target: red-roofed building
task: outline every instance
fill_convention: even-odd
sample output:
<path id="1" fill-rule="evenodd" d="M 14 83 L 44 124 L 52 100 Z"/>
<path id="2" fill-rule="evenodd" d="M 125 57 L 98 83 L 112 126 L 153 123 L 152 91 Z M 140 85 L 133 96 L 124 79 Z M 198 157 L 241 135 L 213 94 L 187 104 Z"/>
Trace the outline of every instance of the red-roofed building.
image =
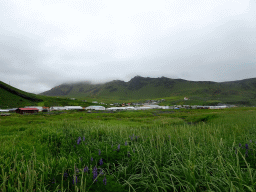
<path id="1" fill-rule="evenodd" d="M 39 111 L 39 109 L 35 108 L 18 108 L 17 110 L 16 108 L 16 113 L 22 114 L 29 113 L 38 113 Z"/>

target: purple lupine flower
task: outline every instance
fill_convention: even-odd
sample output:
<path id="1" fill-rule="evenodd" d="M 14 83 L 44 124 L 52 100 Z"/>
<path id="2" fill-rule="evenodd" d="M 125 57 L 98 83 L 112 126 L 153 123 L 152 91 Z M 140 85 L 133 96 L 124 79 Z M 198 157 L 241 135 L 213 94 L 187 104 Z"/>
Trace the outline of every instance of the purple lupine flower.
<path id="1" fill-rule="evenodd" d="M 93 170 L 93 179 L 96 183 L 98 181 L 94 179 L 96 179 L 98 175 L 97 171 L 97 167 L 95 166 Z"/>
<path id="2" fill-rule="evenodd" d="M 120 149 L 120 143 L 117 148 L 117 151 L 121 150 Z"/>
<path id="3" fill-rule="evenodd" d="M 75 184 L 79 183 L 78 182 L 78 180 L 77 175 L 75 180 L 73 179 L 72 183 Z"/>
<path id="4" fill-rule="evenodd" d="M 108 184 L 107 183 L 107 180 L 105 176 L 103 180 L 104 185 Z"/>
<path id="5" fill-rule="evenodd" d="M 240 148 L 242 146 L 240 142 L 239 145 Z"/>
<path id="6" fill-rule="evenodd" d="M 130 157 L 130 152 L 128 150 L 127 156 Z"/>
<path id="7" fill-rule="evenodd" d="M 125 143 L 125 146 L 127 146 L 127 140 Z"/>
<path id="8" fill-rule="evenodd" d="M 88 172 L 88 167 L 87 165 L 84 169 L 84 172 Z"/>
<path id="9" fill-rule="evenodd" d="M 81 137 L 79 137 L 77 141 L 78 146 L 79 145 L 81 141 Z"/>
<path id="10" fill-rule="evenodd" d="M 99 174 L 102 175 L 104 174 L 102 169 L 101 169 Z"/>
<path id="11" fill-rule="evenodd" d="M 68 177 L 68 173 L 65 172 L 63 176 L 66 178 Z"/>
<path id="12" fill-rule="evenodd" d="M 91 157 L 91 161 L 93 161 L 93 157 Z"/>
<path id="13" fill-rule="evenodd" d="M 54 177 L 52 182 L 54 185 L 55 181 L 55 180 Z"/>
<path id="14" fill-rule="evenodd" d="M 247 149 L 249 149 L 249 147 L 247 143 L 245 145 L 246 150 Z"/>
<path id="15" fill-rule="evenodd" d="M 100 157 L 101 154 L 101 150 L 100 149 L 98 153 Z"/>
<path id="16" fill-rule="evenodd" d="M 103 162 L 102 157 L 99 162 L 100 165 L 103 165 Z"/>

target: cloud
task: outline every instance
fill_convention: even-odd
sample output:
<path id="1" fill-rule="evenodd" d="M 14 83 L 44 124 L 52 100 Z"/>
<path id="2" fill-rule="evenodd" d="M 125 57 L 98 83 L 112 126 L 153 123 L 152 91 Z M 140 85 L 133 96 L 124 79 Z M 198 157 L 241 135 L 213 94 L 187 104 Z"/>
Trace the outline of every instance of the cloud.
<path id="1" fill-rule="evenodd" d="M 90 1 L 74 0 L 76 1 L 58 0 L 47 1 L 37 0 L 32 1 L 24 0 L 2 0 L 0 4 L 0 17 L 4 19 L 0 20 L 0 74 L 1 80 L 21 89 L 30 92 L 38 93 L 49 89 L 64 82 L 90 80 L 94 82 L 100 82 L 118 79 L 127 81 L 135 75 L 155 77 L 165 76 L 172 78 L 181 78 L 199 81 L 205 80 L 210 81 L 228 81 L 255 77 L 256 67 L 255 53 L 256 49 L 256 2 L 248 0 L 221 0 L 209 1 L 193 0 L 126 1 L 109 0 L 105 1 L 98 0 Z"/>

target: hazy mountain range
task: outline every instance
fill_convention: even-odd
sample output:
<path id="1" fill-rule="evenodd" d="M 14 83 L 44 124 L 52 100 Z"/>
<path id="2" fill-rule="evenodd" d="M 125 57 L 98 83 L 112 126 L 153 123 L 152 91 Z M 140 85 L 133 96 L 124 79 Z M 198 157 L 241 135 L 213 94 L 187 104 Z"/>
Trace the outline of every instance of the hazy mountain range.
<path id="1" fill-rule="evenodd" d="M 204 105 L 215 105 L 219 103 L 224 103 L 250 106 L 252 105 L 256 105 L 256 78 L 220 83 L 207 81 L 189 81 L 181 79 L 172 79 L 164 77 L 158 78 L 153 78 L 136 76 L 128 82 L 117 80 L 100 84 L 94 84 L 86 82 L 72 83 L 68 83 L 62 84 L 38 95 L 22 91 L 0 81 L 0 107 L 20 107 L 28 105 L 36 105 L 40 104 L 41 106 L 62 105 L 88 105 L 91 103 L 85 103 L 79 100 L 86 100 L 90 101 L 95 100 L 107 102 L 120 102 L 141 101 L 157 99 L 165 99 L 164 104 L 168 105 L 177 104 L 186 104 L 191 105 L 195 104 Z M 76 101 L 72 101 L 67 98 L 76 98 Z M 190 99 L 184 102 L 184 97 L 188 97 Z"/>
<path id="2" fill-rule="evenodd" d="M 205 101 L 210 100 L 214 100 L 214 102 L 224 102 L 240 104 L 251 105 L 255 103 L 256 95 L 256 78 L 235 81 L 216 83 L 218 82 L 202 81 L 189 81 L 181 79 L 173 79 L 164 77 L 158 78 L 153 78 L 136 76 L 128 82 L 117 80 L 101 84 L 94 84 L 86 82 L 74 83 L 68 83 L 57 86 L 48 91 L 41 93 L 42 95 L 51 96 L 62 96 L 80 98 L 100 98 L 122 100 L 150 99 L 159 98 L 176 98 L 180 100 L 184 97 L 188 97 L 193 101 L 201 100 Z"/>

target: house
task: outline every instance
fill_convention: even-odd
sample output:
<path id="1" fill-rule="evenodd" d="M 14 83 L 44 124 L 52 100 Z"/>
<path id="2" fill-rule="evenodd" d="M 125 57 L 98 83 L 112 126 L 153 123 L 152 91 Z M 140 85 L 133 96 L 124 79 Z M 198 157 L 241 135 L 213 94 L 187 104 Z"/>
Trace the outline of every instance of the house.
<path id="1" fill-rule="evenodd" d="M 43 109 L 43 107 L 39 106 L 26 106 L 23 108 L 36 108 L 41 112 Z"/>
<path id="2" fill-rule="evenodd" d="M 43 107 L 42 113 L 43 112 L 49 112 L 50 110 L 50 108 L 48 107 Z"/>
<path id="3" fill-rule="evenodd" d="M 35 108 L 18 108 L 16 111 L 16 113 L 23 114 L 30 113 L 31 114 L 40 112 L 39 111 L 39 109 Z"/>

